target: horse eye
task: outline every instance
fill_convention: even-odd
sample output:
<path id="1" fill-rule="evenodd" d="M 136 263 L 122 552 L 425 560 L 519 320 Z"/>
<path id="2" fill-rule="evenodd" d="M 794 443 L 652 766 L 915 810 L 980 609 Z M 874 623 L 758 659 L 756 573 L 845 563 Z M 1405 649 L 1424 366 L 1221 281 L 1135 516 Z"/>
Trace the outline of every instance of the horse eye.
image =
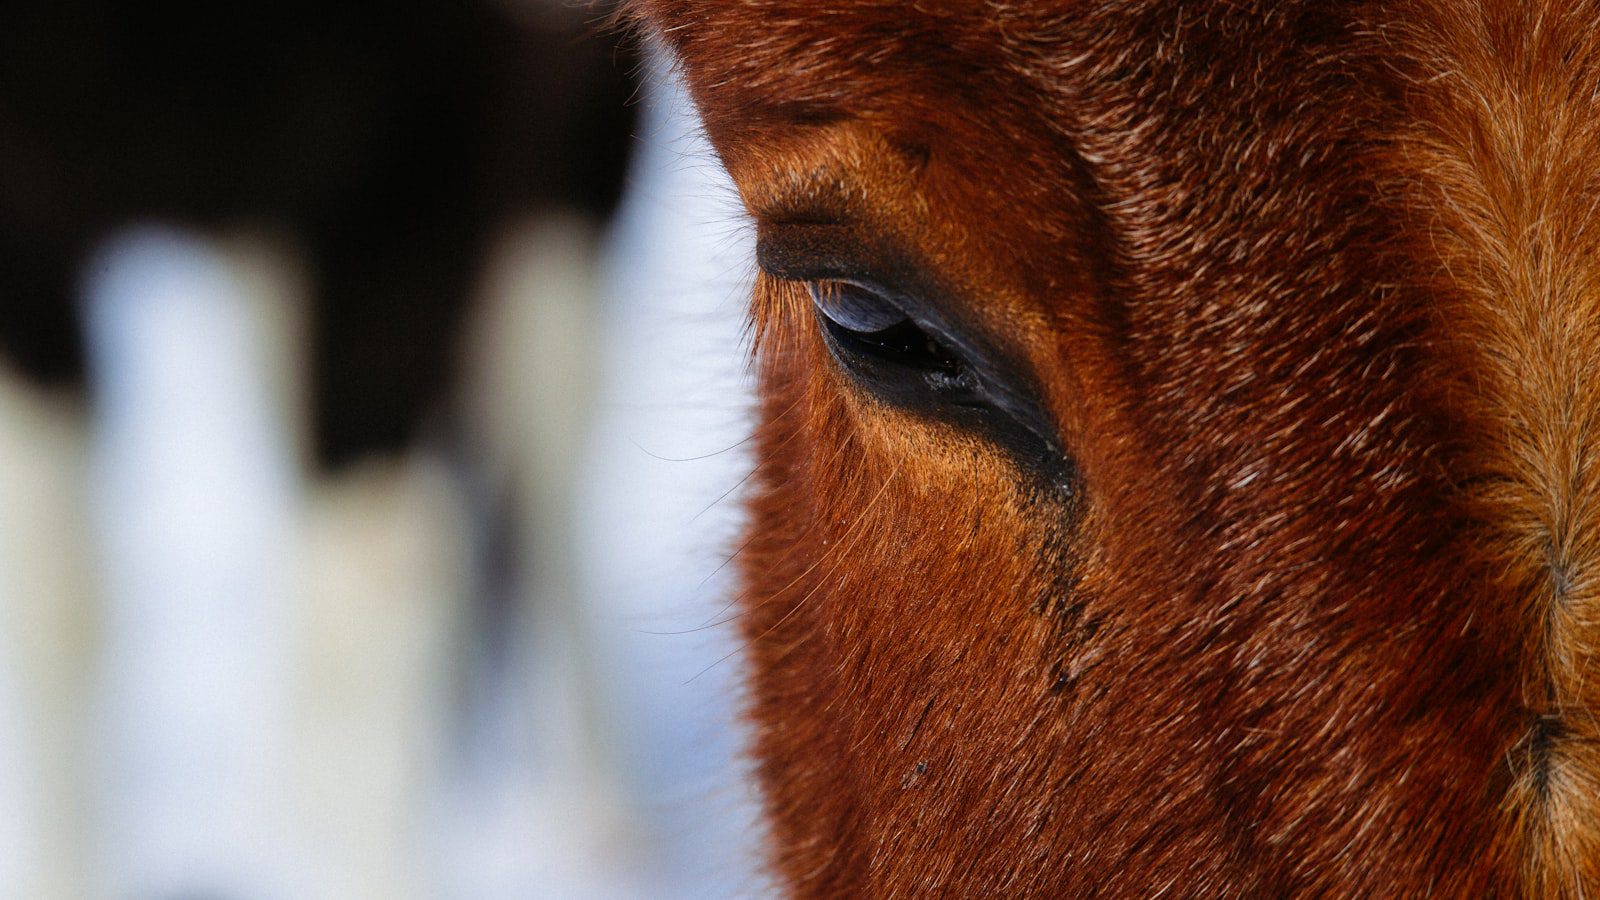
<path id="1" fill-rule="evenodd" d="M 897 305 L 870 289 L 846 281 L 816 281 L 808 283 L 808 288 L 820 320 L 835 347 L 847 354 L 921 370 L 953 374 L 961 370 L 961 360 L 955 353 L 920 327 Z"/>

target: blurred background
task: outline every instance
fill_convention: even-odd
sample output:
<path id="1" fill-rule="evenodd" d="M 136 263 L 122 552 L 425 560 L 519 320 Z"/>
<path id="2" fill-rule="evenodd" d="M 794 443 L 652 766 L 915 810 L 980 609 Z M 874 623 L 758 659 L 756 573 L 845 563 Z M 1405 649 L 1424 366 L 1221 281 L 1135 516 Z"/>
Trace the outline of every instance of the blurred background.
<path id="1" fill-rule="evenodd" d="M 750 397 L 742 319 L 752 255 L 736 203 L 664 61 L 606 25 L 607 7 L 564 0 L 398 0 L 377 10 L 297 0 L 191 6 L 98 0 L 13 0 L 0 9 L 0 897 L 237 900 L 284 898 L 713 898 L 763 895 L 755 857 L 760 840 L 737 723 L 740 659 L 726 610 L 748 455 Z"/>

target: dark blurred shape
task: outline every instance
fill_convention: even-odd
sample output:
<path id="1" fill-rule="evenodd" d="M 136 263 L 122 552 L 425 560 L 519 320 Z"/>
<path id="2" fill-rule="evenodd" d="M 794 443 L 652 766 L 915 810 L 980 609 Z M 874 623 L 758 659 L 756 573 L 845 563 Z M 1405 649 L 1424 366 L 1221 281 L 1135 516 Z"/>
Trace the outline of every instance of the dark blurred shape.
<path id="1" fill-rule="evenodd" d="M 319 460 L 335 465 L 369 453 L 398 451 L 411 441 L 456 368 L 457 337 L 485 249 L 498 225 L 521 215 L 565 210 L 600 221 L 617 202 L 632 134 L 635 60 L 601 24 L 603 6 L 529 0 L 492 5 L 454 0 L 408 0 L 376 7 L 301 0 L 160 4 L 102 0 L 11 0 L 0 12 L 0 351 L 32 377 L 75 385 L 83 377 L 76 291 L 81 260 L 100 237 L 131 221 L 157 219 L 204 228 L 267 224 L 292 233 L 305 251 L 313 283 L 315 431 Z"/>

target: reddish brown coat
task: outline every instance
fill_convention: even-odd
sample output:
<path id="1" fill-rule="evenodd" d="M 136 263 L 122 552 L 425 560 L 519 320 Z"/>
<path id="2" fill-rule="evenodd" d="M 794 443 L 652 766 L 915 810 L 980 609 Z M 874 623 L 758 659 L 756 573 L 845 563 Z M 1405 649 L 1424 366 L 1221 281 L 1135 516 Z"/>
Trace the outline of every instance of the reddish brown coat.
<path id="1" fill-rule="evenodd" d="M 636 8 L 678 57 L 715 143 L 757 224 L 765 264 L 787 276 L 809 265 L 889 267 L 933 288 L 966 332 L 1012 359 L 1050 424 L 1052 459 L 1016 453 L 954 418 L 884 404 L 833 363 L 801 285 L 767 274 L 756 285 L 764 421 L 742 606 L 774 871 L 796 896 L 1574 896 L 1600 894 L 1600 458 L 1600 5 L 1577 0 L 1185 1 L 1172 0 L 642 0 Z"/>

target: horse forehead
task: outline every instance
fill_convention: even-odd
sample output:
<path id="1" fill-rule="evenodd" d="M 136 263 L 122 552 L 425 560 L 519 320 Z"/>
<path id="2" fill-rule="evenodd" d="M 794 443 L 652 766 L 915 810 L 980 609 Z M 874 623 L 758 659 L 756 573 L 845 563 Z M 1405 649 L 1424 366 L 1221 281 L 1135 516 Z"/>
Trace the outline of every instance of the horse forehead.
<path id="1" fill-rule="evenodd" d="M 1373 67 L 1370 34 L 1380 29 L 1365 20 L 1382 9 L 1309 0 L 1240 0 L 1226 4 L 1189 4 L 1173 0 L 1031 0 L 635 0 L 634 9 L 673 50 L 719 150 L 746 143 L 764 130 L 862 117 L 890 127 L 936 129 L 931 140 L 949 145 L 986 134 L 1007 137 L 989 153 L 1037 154 L 1042 143 L 1056 156 L 1058 133 L 1082 125 L 1128 133 L 1139 119 L 1162 119 L 1161 129 L 1182 134 L 1216 128 L 1217 117 L 1200 114 L 1216 104 L 1241 107 L 1252 99 L 1294 91 L 1316 103 L 1354 89 L 1351 79 L 1328 78 L 1312 84 L 1303 72 Z"/>
<path id="2" fill-rule="evenodd" d="M 885 93 L 903 94 L 918 90 L 944 90 L 944 101 L 953 105 L 970 89 L 992 84 L 994 75 L 1030 68 L 1037 53 L 1065 50 L 1081 32 L 1065 26 L 1085 4 L 1077 0 L 1031 2 L 948 0 L 850 2 L 846 0 L 644 0 L 634 6 L 672 48 L 694 82 L 704 86 L 702 105 L 735 91 L 741 99 L 740 115 L 747 118 L 780 98 L 787 103 L 834 102 L 859 112 Z"/>
<path id="3" fill-rule="evenodd" d="M 1327 45 L 1328 25 L 1382 12 L 1366 4 L 1328 4 L 1322 0 L 1241 0 L 1224 4 L 1195 4 L 1174 0 L 1121 0 L 1109 3 L 1086 0 L 633 0 L 633 13 L 649 22 L 692 70 L 720 73 L 719 87 L 746 91 L 782 80 L 792 89 L 817 88 L 830 77 L 848 73 L 860 79 L 889 81 L 914 76 L 935 80 L 955 75 L 969 79 L 1000 71 L 1021 71 L 1047 84 L 1063 64 L 1093 61 L 1124 71 L 1153 62 L 1161 68 L 1228 68 L 1229 62 L 1279 52 L 1292 45 Z M 1183 58 L 1185 49 L 1197 51 L 1198 56 Z"/>

